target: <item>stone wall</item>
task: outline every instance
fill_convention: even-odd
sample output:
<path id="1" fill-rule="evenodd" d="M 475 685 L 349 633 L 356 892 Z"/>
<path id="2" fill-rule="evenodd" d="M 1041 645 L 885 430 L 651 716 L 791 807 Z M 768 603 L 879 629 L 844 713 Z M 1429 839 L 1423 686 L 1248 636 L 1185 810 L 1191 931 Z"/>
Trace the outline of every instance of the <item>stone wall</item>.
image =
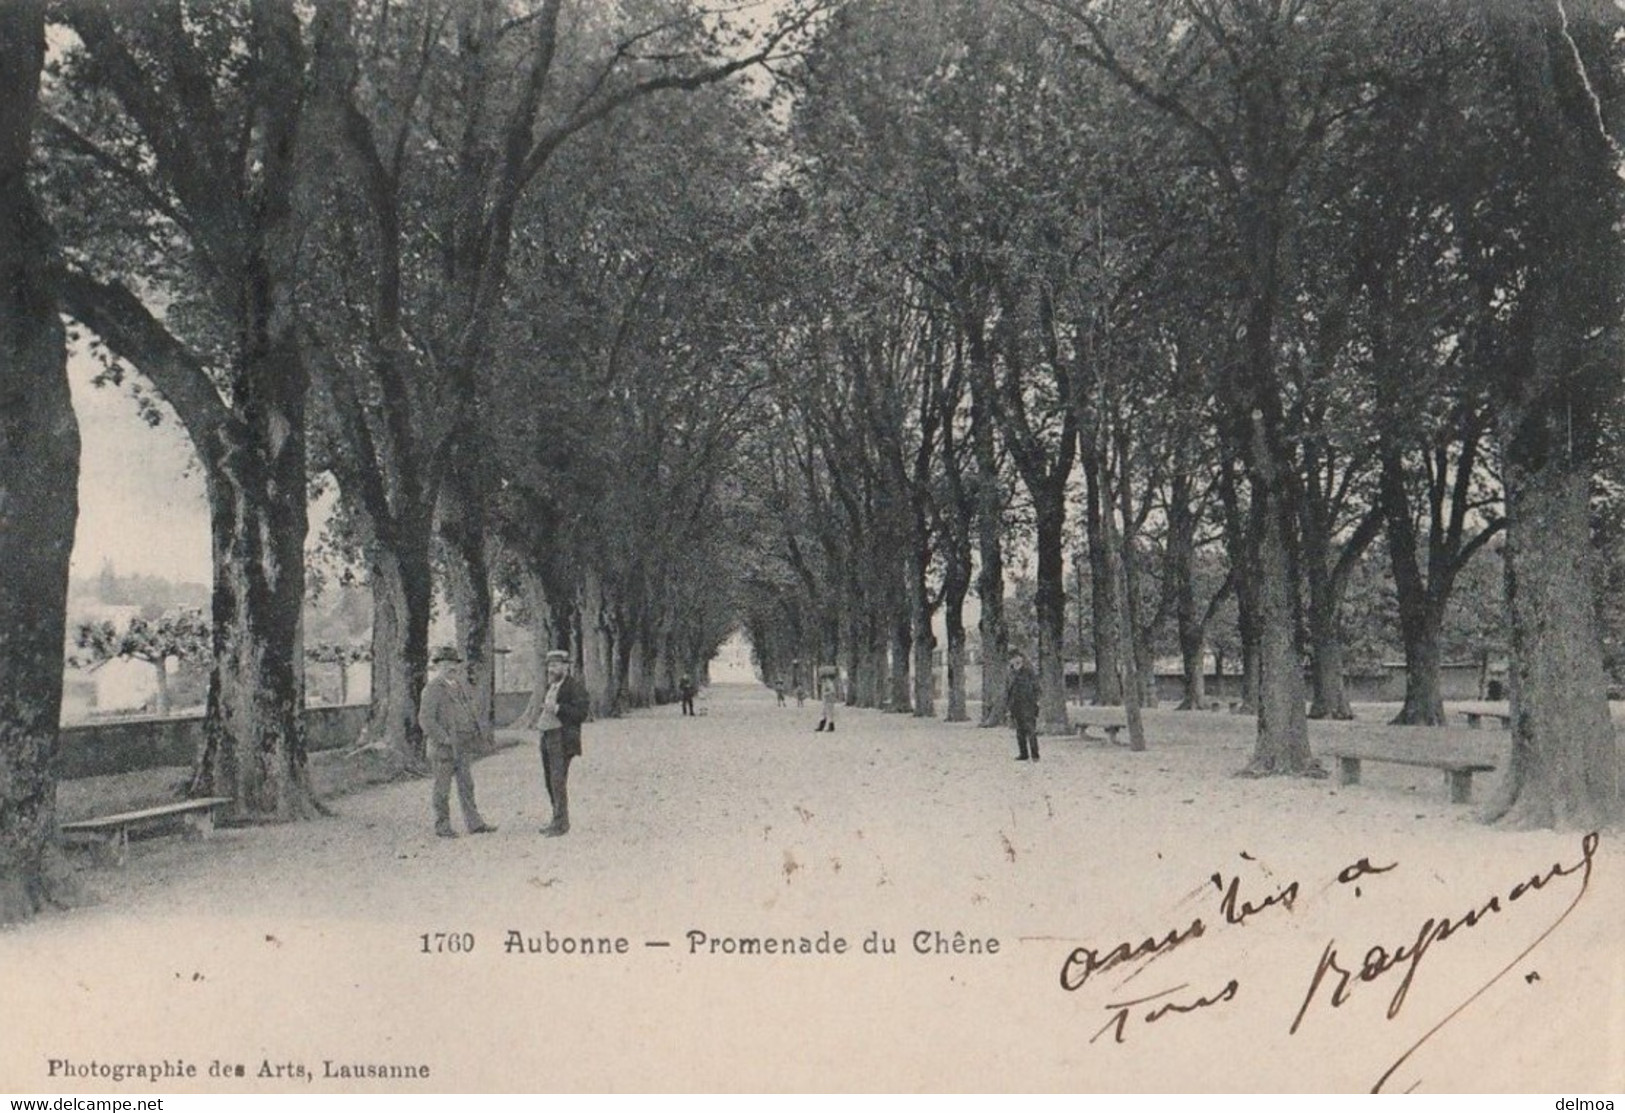
<path id="1" fill-rule="evenodd" d="M 61 727 L 57 763 L 58 778 L 65 779 L 129 772 L 145 768 L 191 765 L 202 739 L 202 716 L 192 715 L 164 717 L 153 716 L 110 719 Z M 308 747 L 311 752 L 342 748 L 355 743 L 365 722 L 368 708 L 364 703 L 341 706 L 307 708 L 304 718 Z M 529 699 L 530 692 L 503 692 L 497 694 L 496 721 L 501 726 L 516 718 Z"/>

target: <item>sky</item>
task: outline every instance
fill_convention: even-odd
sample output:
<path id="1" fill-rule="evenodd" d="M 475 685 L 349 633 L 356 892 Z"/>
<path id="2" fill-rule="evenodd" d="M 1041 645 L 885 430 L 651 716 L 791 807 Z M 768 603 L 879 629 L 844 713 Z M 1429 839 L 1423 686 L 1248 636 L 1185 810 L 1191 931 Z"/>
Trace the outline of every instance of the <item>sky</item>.
<path id="1" fill-rule="evenodd" d="M 72 351 L 69 360 L 69 375 L 82 444 L 79 490 L 80 510 L 72 563 L 74 578 L 94 577 L 108 560 L 120 575 L 141 574 L 208 584 L 212 576 L 207 504 L 203 476 L 184 430 L 165 405 L 163 422 L 155 428 L 146 424 L 128 387 L 92 385 L 99 366 L 81 351 Z"/>

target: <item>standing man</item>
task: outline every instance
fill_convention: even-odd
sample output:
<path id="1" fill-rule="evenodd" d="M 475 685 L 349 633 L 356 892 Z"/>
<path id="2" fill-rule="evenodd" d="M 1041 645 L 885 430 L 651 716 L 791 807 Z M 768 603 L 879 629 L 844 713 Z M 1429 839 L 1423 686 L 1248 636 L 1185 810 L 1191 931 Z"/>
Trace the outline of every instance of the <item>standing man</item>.
<path id="1" fill-rule="evenodd" d="M 471 771 L 472 753 L 482 734 L 472 695 L 457 666 L 462 660 L 461 655 L 452 647 L 440 647 L 432 654 L 429 677 L 420 700 L 419 725 L 423 732 L 434 775 L 432 799 L 436 835 L 446 838 L 457 837 L 450 823 L 449 795 L 452 782 L 456 782 L 460 807 L 468 834 L 481 834 L 495 831 L 496 827 L 484 821 L 477 808 Z"/>
<path id="2" fill-rule="evenodd" d="M 814 732 L 830 731 L 835 731 L 835 708 L 840 695 L 839 669 L 835 666 L 824 666 L 819 668 L 817 675 L 822 703 L 822 717 Z"/>
<path id="3" fill-rule="evenodd" d="M 681 703 L 681 713 L 685 716 L 695 716 L 694 701 L 697 690 L 693 680 L 688 674 L 683 674 L 679 681 L 679 692 Z"/>
<path id="4" fill-rule="evenodd" d="M 570 761 L 581 754 L 581 725 L 590 712 L 590 700 L 584 684 L 571 673 L 569 655 L 560 649 L 547 654 L 547 673 L 548 687 L 539 724 L 541 728 L 540 747 L 545 785 L 553 811 L 552 822 L 540 832 L 548 836 L 563 836 L 569 829 L 567 781 Z"/>
<path id="5" fill-rule="evenodd" d="M 1006 695 L 1007 708 L 1015 725 L 1019 752 L 1017 761 L 1040 760 L 1036 726 L 1039 708 L 1039 689 L 1036 674 L 1022 651 L 1016 650 L 1010 656 L 1010 671 Z"/>

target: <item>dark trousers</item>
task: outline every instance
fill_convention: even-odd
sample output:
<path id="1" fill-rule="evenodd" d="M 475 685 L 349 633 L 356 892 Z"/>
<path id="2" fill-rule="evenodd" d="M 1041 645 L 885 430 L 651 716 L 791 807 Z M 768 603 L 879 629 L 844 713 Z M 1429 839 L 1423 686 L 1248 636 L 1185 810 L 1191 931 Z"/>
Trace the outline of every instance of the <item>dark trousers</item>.
<path id="1" fill-rule="evenodd" d="M 1038 738 L 1036 728 L 1036 716 L 1031 717 L 1013 716 L 1015 725 L 1019 753 L 1021 757 L 1037 758 L 1039 754 Z"/>
<path id="2" fill-rule="evenodd" d="M 552 825 L 559 828 L 567 828 L 569 824 L 568 796 L 567 783 L 569 767 L 573 755 L 566 752 L 561 741 L 550 742 L 544 739 L 541 745 L 541 755 L 545 785 L 553 811 Z"/>
<path id="3" fill-rule="evenodd" d="M 691 695 L 682 695 L 681 700 L 682 714 L 690 716 L 695 715 L 694 704 L 694 697 Z"/>
<path id="4" fill-rule="evenodd" d="M 471 832 L 485 824 L 477 809 L 469 760 L 463 748 L 438 745 L 433 745 L 433 782 L 432 801 L 436 830 L 450 830 L 450 789 L 454 781 L 457 788 L 460 806 L 466 828 Z"/>

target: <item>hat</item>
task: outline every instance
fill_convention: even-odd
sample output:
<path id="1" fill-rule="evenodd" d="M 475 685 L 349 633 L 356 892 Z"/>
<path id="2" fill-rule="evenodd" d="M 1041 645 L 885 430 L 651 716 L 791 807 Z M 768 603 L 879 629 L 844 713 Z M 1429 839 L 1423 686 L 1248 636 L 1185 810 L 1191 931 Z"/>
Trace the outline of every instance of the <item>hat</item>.
<path id="1" fill-rule="evenodd" d="M 551 650 L 546 655 L 546 661 L 550 663 L 554 662 L 567 663 L 571 660 L 568 652 L 563 650 Z"/>
<path id="2" fill-rule="evenodd" d="M 446 662 L 460 662 L 464 659 L 457 649 L 451 646 L 440 646 L 435 649 L 431 657 L 431 663 L 436 664 Z"/>

